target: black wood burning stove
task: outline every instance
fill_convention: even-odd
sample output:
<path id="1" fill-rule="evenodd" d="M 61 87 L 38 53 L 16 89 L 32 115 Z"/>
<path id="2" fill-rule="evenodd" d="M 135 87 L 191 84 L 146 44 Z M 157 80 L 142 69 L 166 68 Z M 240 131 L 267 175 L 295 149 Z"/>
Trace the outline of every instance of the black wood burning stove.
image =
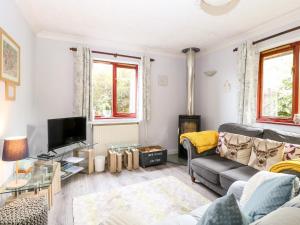
<path id="1" fill-rule="evenodd" d="M 201 117 L 198 115 L 179 115 L 178 134 L 178 157 L 183 159 L 187 159 L 187 152 L 180 143 L 180 135 L 184 133 L 195 132 L 199 132 L 201 129 Z"/>

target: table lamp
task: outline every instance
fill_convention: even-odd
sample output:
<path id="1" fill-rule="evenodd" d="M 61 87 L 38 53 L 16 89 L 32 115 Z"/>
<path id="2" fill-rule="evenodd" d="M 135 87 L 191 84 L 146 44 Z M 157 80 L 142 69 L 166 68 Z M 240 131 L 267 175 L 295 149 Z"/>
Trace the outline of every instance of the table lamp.
<path id="1" fill-rule="evenodd" d="M 3 162 L 4 161 L 16 161 L 16 179 L 6 185 L 8 189 L 9 188 L 15 189 L 26 185 L 27 184 L 27 180 L 22 179 L 18 179 L 18 160 L 24 159 L 24 158 L 28 157 L 28 145 L 27 138 L 23 136 L 21 137 L 17 137 L 5 138 L 4 141 L 2 157 Z"/>

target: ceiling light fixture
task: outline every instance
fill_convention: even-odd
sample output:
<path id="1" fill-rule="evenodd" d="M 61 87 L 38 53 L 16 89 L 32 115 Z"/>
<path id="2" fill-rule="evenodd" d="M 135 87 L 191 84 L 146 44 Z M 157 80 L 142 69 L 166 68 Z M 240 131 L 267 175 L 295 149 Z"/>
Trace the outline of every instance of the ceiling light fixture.
<path id="1" fill-rule="evenodd" d="M 225 14 L 232 10 L 232 9 L 236 7 L 240 0 L 201 0 L 200 3 L 200 7 L 207 13 L 211 15 L 217 16 Z"/>

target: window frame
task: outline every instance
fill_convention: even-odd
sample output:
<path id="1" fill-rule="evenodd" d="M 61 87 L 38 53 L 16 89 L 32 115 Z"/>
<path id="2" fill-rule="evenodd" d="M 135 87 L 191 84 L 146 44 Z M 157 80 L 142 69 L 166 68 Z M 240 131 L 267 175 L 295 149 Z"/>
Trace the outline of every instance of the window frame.
<path id="1" fill-rule="evenodd" d="M 300 55 L 299 48 L 300 42 L 297 42 L 285 45 L 275 48 L 264 51 L 260 53 L 259 64 L 258 80 L 257 95 L 257 116 L 256 121 L 260 123 L 270 123 L 283 124 L 292 125 L 294 124 L 293 119 L 294 115 L 299 112 L 299 53 Z M 262 115 L 263 101 L 263 80 L 264 58 L 283 53 L 288 51 L 293 51 L 293 69 L 292 67 L 293 75 L 293 81 L 292 104 L 292 114 L 290 118 L 276 117 L 264 116 Z"/>
<path id="2" fill-rule="evenodd" d="M 99 63 L 108 64 L 112 65 L 113 69 L 112 74 L 112 116 L 110 117 L 104 117 L 95 115 L 94 118 L 95 120 L 110 119 L 127 119 L 131 118 L 132 119 L 137 118 L 137 109 L 138 101 L 137 103 L 138 97 L 137 99 L 138 89 L 138 80 L 139 76 L 138 69 L 139 71 L 139 66 L 138 64 L 130 63 L 125 63 L 108 61 L 95 59 L 94 61 L 93 59 L 93 63 Z M 135 89 L 136 90 L 135 97 L 135 112 L 133 113 L 123 113 L 117 112 L 117 68 L 123 68 L 134 69 L 135 71 L 135 76 L 136 80 Z"/>

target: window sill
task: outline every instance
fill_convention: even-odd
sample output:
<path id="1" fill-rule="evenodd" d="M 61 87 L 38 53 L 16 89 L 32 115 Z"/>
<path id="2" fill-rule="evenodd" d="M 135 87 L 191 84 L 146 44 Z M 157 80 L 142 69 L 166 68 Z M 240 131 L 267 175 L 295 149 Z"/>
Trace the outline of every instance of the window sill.
<path id="1" fill-rule="evenodd" d="M 258 123 L 273 124 L 278 125 L 293 126 L 299 126 L 300 128 L 300 124 L 296 124 L 292 122 L 282 122 L 270 121 L 260 120 L 255 121 Z"/>
<path id="2" fill-rule="evenodd" d="M 110 125 L 127 124 L 136 124 L 140 123 L 140 119 L 134 118 L 119 118 L 117 119 L 99 119 L 91 121 L 90 124 L 95 125 Z"/>

